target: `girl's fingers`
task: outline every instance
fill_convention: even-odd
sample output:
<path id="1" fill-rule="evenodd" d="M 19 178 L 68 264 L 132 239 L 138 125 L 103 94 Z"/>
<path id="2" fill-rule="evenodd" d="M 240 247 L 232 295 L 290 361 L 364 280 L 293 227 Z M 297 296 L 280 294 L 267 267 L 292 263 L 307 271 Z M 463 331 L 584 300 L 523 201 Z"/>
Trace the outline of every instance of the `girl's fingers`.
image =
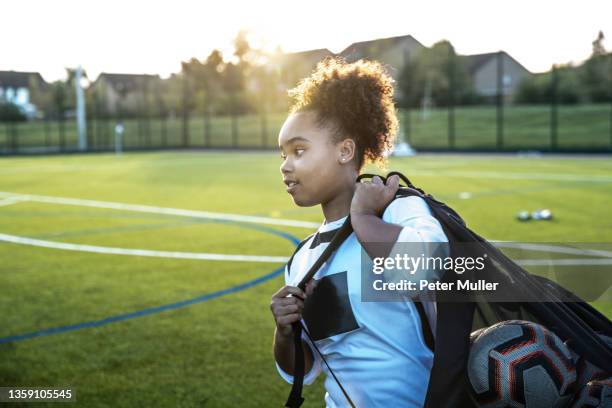
<path id="1" fill-rule="evenodd" d="M 287 295 L 292 295 L 297 296 L 303 299 L 305 296 L 305 294 L 300 288 L 292 286 L 287 285 L 285 286 L 284 286 L 275 293 L 272 297 L 273 298 L 283 298 L 289 296 Z"/>
<path id="2" fill-rule="evenodd" d="M 387 179 L 387 186 L 389 186 L 395 188 L 399 187 L 399 177 L 396 175 L 394 175 Z"/>
<path id="3" fill-rule="evenodd" d="M 303 308 L 296 304 L 292 304 L 294 305 L 279 306 L 276 310 L 276 311 L 275 315 L 280 318 L 280 317 L 291 314 L 296 313 L 301 313 L 302 309 Z"/>
<path id="4" fill-rule="evenodd" d="M 285 298 L 282 298 L 275 301 L 274 303 L 283 306 L 296 304 L 300 306 L 301 307 L 303 307 L 304 303 L 305 302 L 301 299 L 296 297 L 289 297 Z"/>
<path id="5" fill-rule="evenodd" d="M 275 299 L 271 302 L 270 307 L 271 311 L 276 314 L 276 311 L 280 308 L 285 307 L 291 305 L 297 305 L 300 310 L 304 308 L 304 302 L 300 299 L 296 297 L 289 297 L 287 298 L 283 298 Z"/>
<path id="6" fill-rule="evenodd" d="M 296 313 L 292 314 L 291 314 L 280 317 L 277 321 L 278 325 L 288 325 L 295 322 L 300 320 L 300 315 Z"/>

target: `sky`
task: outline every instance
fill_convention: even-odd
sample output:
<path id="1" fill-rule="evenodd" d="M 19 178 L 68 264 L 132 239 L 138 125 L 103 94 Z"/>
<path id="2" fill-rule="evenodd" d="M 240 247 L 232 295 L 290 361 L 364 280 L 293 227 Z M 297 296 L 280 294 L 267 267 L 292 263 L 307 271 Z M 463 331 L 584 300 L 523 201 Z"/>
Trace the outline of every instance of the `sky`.
<path id="1" fill-rule="evenodd" d="M 325 0 L 289 1 L 257 0 L 253 1 L 221 0 L 214 1 L 164 0 L 137 1 L 133 0 L 21 0 L 15 1 L 3 0 L 0 6 L 0 70 L 37 71 L 49 82 L 65 76 L 65 67 L 83 66 L 92 81 L 101 72 L 160 74 L 163 78 L 180 70 L 180 61 L 192 58 L 204 59 L 215 47 L 231 55 L 233 41 L 240 29 L 247 30 L 252 45 L 271 50 L 279 45 L 286 53 L 324 47 L 338 53 L 354 42 L 409 34 L 427 47 L 442 39 L 450 40 L 458 53 L 466 55 L 504 50 L 532 72 L 545 72 L 555 63 L 581 62 L 590 55 L 592 42 L 601 29 L 607 37 L 604 43 L 607 50 L 612 50 L 612 2 L 608 0 L 555 1 L 539 0 L 504 2 L 498 1 L 386 0 L 364 1 Z"/>

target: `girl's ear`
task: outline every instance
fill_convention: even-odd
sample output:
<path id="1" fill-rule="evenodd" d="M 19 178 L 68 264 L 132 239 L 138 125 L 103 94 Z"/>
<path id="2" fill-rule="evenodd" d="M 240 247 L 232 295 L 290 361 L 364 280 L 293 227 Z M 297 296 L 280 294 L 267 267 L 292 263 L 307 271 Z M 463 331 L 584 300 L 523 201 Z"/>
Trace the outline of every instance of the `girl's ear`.
<path id="1" fill-rule="evenodd" d="M 356 152 L 356 145 L 353 139 L 347 138 L 339 142 L 339 155 L 338 160 L 340 164 L 348 163 L 355 158 Z"/>

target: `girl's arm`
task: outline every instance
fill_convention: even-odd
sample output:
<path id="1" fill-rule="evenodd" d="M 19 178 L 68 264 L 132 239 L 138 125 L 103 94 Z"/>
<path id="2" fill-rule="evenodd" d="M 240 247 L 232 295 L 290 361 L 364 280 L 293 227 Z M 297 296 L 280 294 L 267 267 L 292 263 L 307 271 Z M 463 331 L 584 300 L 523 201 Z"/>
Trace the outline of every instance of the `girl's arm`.
<path id="1" fill-rule="evenodd" d="M 287 374 L 294 376 L 294 356 L 295 350 L 292 323 L 297 322 L 301 320 L 304 304 L 304 300 L 307 296 L 311 295 L 316 283 L 312 281 L 306 285 L 306 291 L 302 291 L 300 288 L 286 285 L 274 294 L 271 301 L 270 308 L 275 320 L 276 325 L 273 348 L 275 360 L 280 368 Z M 304 351 L 305 365 L 305 373 L 309 373 L 313 367 L 314 357 L 309 345 L 302 339 L 302 347 Z"/>
<path id="2" fill-rule="evenodd" d="M 381 216 L 384 209 L 394 197 L 399 186 L 399 177 L 393 176 L 388 179 L 386 186 L 379 177 L 374 177 L 371 183 L 357 183 L 355 193 L 352 200 L 350 213 L 353 229 L 359 241 L 370 257 L 386 257 L 389 253 L 393 245 L 397 240 L 402 228 L 400 225 L 388 223 L 382 220 Z M 390 245 L 380 245 L 386 243 Z"/>
<path id="3" fill-rule="evenodd" d="M 379 216 L 370 214 L 361 214 L 351 213 L 351 222 L 356 235 L 364 249 L 372 259 L 376 257 L 387 257 L 396 241 L 402 229 L 401 226 L 383 221 Z"/>
<path id="4" fill-rule="evenodd" d="M 275 330 L 274 347 L 274 356 L 276 361 L 281 369 L 288 374 L 294 376 L 294 358 L 295 347 L 292 333 L 288 336 L 284 335 L 277 329 Z M 313 356 L 309 346 L 302 340 L 302 347 L 304 351 L 305 367 L 304 373 L 308 373 L 312 369 L 313 363 Z"/>

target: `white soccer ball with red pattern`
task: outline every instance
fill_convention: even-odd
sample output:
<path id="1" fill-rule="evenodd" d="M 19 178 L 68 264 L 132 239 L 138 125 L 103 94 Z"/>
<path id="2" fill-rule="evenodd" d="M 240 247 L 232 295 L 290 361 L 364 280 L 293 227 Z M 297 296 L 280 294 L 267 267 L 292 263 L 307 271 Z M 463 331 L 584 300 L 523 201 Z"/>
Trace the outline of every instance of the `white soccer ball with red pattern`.
<path id="1" fill-rule="evenodd" d="M 479 407 L 494 408 L 517 407 L 515 408 L 567 407 L 572 400 L 576 387 L 576 370 L 569 350 L 558 336 L 541 325 L 532 322 L 517 320 L 499 322 L 480 333 L 471 347 L 468 363 L 468 374 L 474 398 Z"/>

